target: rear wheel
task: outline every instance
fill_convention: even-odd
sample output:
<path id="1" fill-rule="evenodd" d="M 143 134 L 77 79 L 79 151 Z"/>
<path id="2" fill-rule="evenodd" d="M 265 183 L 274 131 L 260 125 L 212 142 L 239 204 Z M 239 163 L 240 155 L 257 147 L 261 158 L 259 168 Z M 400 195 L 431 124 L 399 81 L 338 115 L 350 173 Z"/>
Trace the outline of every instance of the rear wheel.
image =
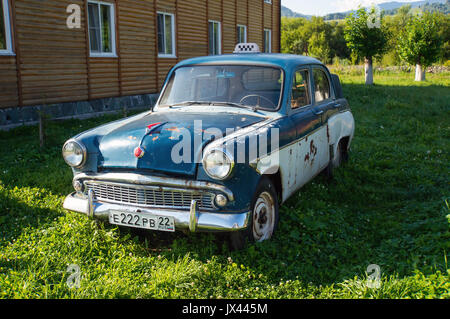
<path id="1" fill-rule="evenodd" d="M 242 231 L 230 233 L 230 241 L 232 248 L 238 250 L 244 248 L 247 242 L 261 242 L 270 239 L 275 231 L 278 223 L 278 204 L 277 193 L 274 185 L 269 178 L 263 177 L 260 182 L 253 198 L 251 207 L 252 213 L 248 228 Z"/>
<path id="2" fill-rule="evenodd" d="M 331 159 L 326 169 L 325 168 L 325 173 L 328 178 L 331 179 L 333 178 L 333 170 L 341 165 L 345 162 L 348 161 L 348 152 L 346 148 L 345 140 L 341 140 L 338 145 L 336 152 L 336 154 L 333 159 Z"/>

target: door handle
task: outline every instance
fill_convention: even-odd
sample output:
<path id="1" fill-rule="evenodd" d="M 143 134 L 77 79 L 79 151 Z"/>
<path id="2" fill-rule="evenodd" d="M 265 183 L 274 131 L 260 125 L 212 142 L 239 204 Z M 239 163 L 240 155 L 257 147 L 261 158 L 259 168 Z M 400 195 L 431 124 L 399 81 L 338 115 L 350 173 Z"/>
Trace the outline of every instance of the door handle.
<path id="1" fill-rule="evenodd" d="M 334 107 L 332 108 L 340 108 L 341 106 L 341 104 L 339 103 L 335 103 L 331 105 Z"/>
<path id="2" fill-rule="evenodd" d="M 319 115 L 324 113 L 324 111 L 322 110 L 313 110 L 313 112 L 315 115 Z"/>

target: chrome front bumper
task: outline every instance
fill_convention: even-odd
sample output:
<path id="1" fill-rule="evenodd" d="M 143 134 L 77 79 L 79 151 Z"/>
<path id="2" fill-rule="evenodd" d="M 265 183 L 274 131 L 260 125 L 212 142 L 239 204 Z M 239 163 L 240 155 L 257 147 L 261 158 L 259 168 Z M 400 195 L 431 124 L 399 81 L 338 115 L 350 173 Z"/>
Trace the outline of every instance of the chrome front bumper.
<path id="1" fill-rule="evenodd" d="M 203 231 L 221 232 L 228 231 L 237 231 L 247 228 L 250 216 L 250 212 L 238 213 L 223 213 L 199 212 L 196 201 L 192 201 L 190 211 L 183 210 L 152 208 L 145 208 L 95 201 L 93 192 L 90 190 L 87 197 L 74 193 L 67 196 L 64 202 L 63 207 L 68 210 L 84 214 L 92 218 L 108 220 L 110 210 L 145 214 L 149 214 L 158 216 L 173 217 L 175 222 L 175 229 L 188 230 L 192 232 Z"/>

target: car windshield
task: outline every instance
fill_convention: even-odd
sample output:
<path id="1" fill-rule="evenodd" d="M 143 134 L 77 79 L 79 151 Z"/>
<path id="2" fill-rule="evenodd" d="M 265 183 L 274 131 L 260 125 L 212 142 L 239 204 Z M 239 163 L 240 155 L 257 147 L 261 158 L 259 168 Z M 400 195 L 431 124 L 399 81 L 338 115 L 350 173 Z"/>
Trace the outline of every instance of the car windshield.
<path id="1" fill-rule="evenodd" d="M 275 67 L 240 65 L 199 65 L 182 67 L 175 70 L 168 83 L 162 95 L 158 107 L 172 107 L 188 105 L 200 105 L 207 108 L 211 105 L 216 105 L 236 107 L 247 107 L 253 109 L 261 109 L 270 111 L 274 111 L 278 109 L 283 85 L 283 71 Z"/>

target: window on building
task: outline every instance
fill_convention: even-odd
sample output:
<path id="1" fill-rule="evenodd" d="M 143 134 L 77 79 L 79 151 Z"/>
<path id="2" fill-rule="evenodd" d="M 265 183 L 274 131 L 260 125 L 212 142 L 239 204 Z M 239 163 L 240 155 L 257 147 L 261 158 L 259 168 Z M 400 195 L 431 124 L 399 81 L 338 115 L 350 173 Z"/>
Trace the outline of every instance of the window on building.
<path id="1" fill-rule="evenodd" d="M 114 8 L 113 4 L 93 1 L 89 1 L 88 4 L 89 33 L 90 49 L 91 56 L 115 56 L 115 33 Z"/>
<path id="2" fill-rule="evenodd" d="M 8 0 L 0 0 L 0 54 L 10 54 L 14 51 L 12 50 L 11 31 L 10 18 L 9 11 Z"/>
<path id="3" fill-rule="evenodd" d="M 174 19 L 174 14 L 164 13 L 158 12 L 157 18 L 158 30 L 158 55 L 161 57 L 175 57 L 175 42 Z"/>
<path id="4" fill-rule="evenodd" d="M 315 103 L 320 102 L 326 100 L 330 98 L 330 86 L 328 78 L 324 71 L 321 70 L 317 68 L 313 70 L 314 83 L 315 93 Z"/>
<path id="5" fill-rule="evenodd" d="M 271 31 L 270 29 L 264 29 L 264 52 L 267 53 L 271 53 L 272 48 L 271 47 L 271 42 L 272 38 Z"/>
<path id="6" fill-rule="evenodd" d="M 216 21 L 209 21 L 209 54 L 212 55 L 216 55 L 221 54 L 221 23 Z"/>
<path id="7" fill-rule="evenodd" d="M 244 25 L 237 25 L 237 43 L 246 43 L 247 41 L 247 27 Z"/>
<path id="8" fill-rule="evenodd" d="M 291 108 L 294 109 L 311 104 L 309 89 L 309 76 L 307 70 L 302 70 L 296 72 L 294 76 L 292 87 Z"/>
<path id="9" fill-rule="evenodd" d="M 268 4 L 272 4 L 272 0 L 264 0 L 264 2 Z"/>

